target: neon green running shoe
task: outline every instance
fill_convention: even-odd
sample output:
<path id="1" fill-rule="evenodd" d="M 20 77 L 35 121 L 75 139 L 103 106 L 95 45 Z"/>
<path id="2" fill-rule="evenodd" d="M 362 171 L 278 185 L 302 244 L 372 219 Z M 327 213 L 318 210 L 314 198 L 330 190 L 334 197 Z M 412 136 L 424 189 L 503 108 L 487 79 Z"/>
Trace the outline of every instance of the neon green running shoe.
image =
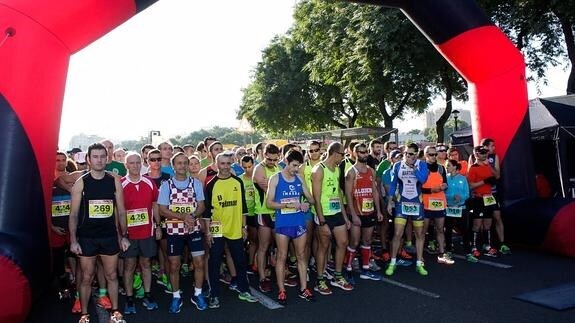
<path id="1" fill-rule="evenodd" d="M 423 276 L 427 276 L 428 275 L 428 271 L 425 269 L 423 264 L 419 264 L 421 265 L 416 265 L 416 270 L 419 274 Z"/>
<path id="2" fill-rule="evenodd" d="M 389 264 L 385 271 L 385 273 L 388 277 L 389 276 L 393 275 L 396 268 L 396 265 L 394 264 Z"/>

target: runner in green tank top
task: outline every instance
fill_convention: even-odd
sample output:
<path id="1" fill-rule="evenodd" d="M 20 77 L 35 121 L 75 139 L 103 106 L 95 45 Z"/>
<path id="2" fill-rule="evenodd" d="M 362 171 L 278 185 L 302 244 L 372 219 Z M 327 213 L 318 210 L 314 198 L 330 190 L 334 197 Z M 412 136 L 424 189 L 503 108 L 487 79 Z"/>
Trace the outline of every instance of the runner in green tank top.
<path id="1" fill-rule="evenodd" d="M 249 241 L 248 252 L 249 257 L 248 264 L 248 270 L 254 271 L 254 265 L 257 246 L 257 216 L 255 212 L 255 189 L 252 178 L 253 176 L 254 162 L 252 156 L 246 155 L 240 160 L 240 164 L 244 171 L 244 172 L 240 177 L 243 183 L 245 194 L 246 203 L 248 210 L 248 214 L 246 218 L 246 223 L 248 226 L 248 243 Z"/>
<path id="2" fill-rule="evenodd" d="M 255 190 L 255 212 L 258 217 L 258 238 L 257 261 L 259 280 L 259 289 L 263 292 L 271 292 L 271 282 L 265 277 L 265 271 L 268 249 L 272 242 L 272 231 L 274 228 L 274 219 L 275 210 L 269 209 L 266 205 L 268 182 L 270 177 L 281 170 L 278 164 L 280 150 L 275 144 L 267 144 L 264 149 L 264 160 L 254 167 L 253 182 Z"/>
<path id="3" fill-rule="evenodd" d="M 342 160 L 344 155 L 343 146 L 337 142 L 333 142 L 328 148 L 328 156 L 325 160 L 314 167 L 312 173 L 312 189 L 317 213 L 316 217 L 318 245 L 316 256 L 317 272 L 318 273 L 317 284 L 314 290 L 323 295 L 328 295 L 332 293 L 324 276 L 328 251 L 332 234 L 334 235 L 336 246 L 334 279 L 330 282 L 332 286 L 338 287 L 344 290 L 352 290 L 353 286 L 348 282 L 342 274 L 343 261 L 348 242 L 347 230 L 350 228 L 351 224 L 342 205 L 341 194 L 339 183 L 339 169 L 337 166 Z"/>

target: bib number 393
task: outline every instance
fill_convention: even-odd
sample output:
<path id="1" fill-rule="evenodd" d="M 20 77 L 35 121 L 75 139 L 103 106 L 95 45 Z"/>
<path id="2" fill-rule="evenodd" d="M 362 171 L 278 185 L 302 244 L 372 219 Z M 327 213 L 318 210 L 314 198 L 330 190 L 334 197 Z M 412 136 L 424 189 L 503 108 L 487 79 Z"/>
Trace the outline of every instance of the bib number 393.
<path id="1" fill-rule="evenodd" d="M 221 222 L 219 221 L 211 221 L 210 224 L 209 230 L 211 235 L 215 238 L 219 238 L 223 237 L 222 226 Z"/>

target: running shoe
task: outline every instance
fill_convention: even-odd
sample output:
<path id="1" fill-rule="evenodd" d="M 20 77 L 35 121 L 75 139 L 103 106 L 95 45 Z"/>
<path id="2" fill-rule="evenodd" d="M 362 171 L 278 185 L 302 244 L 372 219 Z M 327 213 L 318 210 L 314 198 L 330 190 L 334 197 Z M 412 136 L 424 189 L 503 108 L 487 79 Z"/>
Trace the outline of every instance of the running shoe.
<path id="1" fill-rule="evenodd" d="M 479 258 L 481 255 L 481 253 L 478 249 L 474 248 L 471 253 L 475 258 Z"/>
<path id="2" fill-rule="evenodd" d="M 474 256 L 474 254 L 470 253 L 466 255 L 466 261 L 474 263 L 477 263 L 479 261 L 477 257 Z"/>
<path id="3" fill-rule="evenodd" d="M 452 259 L 448 253 L 445 253 L 438 255 L 437 260 L 438 263 L 443 264 L 451 265 L 454 264 L 454 260 Z"/>
<path id="4" fill-rule="evenodd" d="M 123 319 L 123 315 L 117 310 L 116 310 L 112 312 L 110 318 L 110 323 L 126 323 L 125 319 L 124 321 Z"/>
<path id="5" fill-rule="evenodd" d="M 168 313 L 169 312 L 171 314 L 176 314 L 180 312 L 181 311 L 182 303 L 183 305 L 182 298 L 180 297 L 173 297 L 170 304 Z"/>
<path id="6" fill-rule="evenodd" d="M 403 259 L 397 259 L 396 264 L 398 266 L 408 267 L 412 265 L 413 263 L 412 261 Z"/>
<path id="7" fill-rule="evenodd" d="M 315 297 L 312 292 L 311 289 L 307 288 L 298 293 L 298 296 L 301 298 L 307 300 L 305 301 L 313 302 L 315 301 Z"/>
<path id="8" fill-rule="evenodd" d="M 416 252 L 415 246 L 411 243 L 406 243 L 404 247 L 404 248 L 407 252 L 411 254 L 415 254 Z"/>
<path id="9" fill-rule="evenodd" d="M 335 276 L 334 279 L 330 281 L 330 283 L 332 286 L 341 288 L 341 289 L 346 291 L 350 291 L 354 289 L 353 285 L 348 282 L 346 278 L 342 275 L 338 275 L 340 276 Z"/>
<path id="10" fill-rule="evenodd" d="M 326 265 L 326 269 L 333 272 L 334 270 L 335 272 L 335 262 L 333 260 L 329 260 Z"/>
<path id="11" fill-rule="evenodd" d="M 221 307 L 220 306 L 220 302 L 218 297 L 210 297 L 209 302 L 209 308 L 213 309 Z"/>
<path id="12" fill-rule="evenodd" d="M 97 304 L 97 306 L 101 307 L 108 310 L 112 309 L 112 305 L 110 300 L 108 296 L 106 295 L 98 297 Z"/>
<path id="13" fill-rule="evenodd" d="M 142 285 L 139 289 L 135 289 L 134 297 L 138 299 L 143 299 L 145 295 L 145 291 Z"/>
<path id="14" fill-rule="evenodd" d="M 188 264 L 185 264 L 185 263 L 181 265 L 181 269 L 180 272 L 183 278 L 184 277 L 188 277 L 190 273 L 189 269 Z"/>
<path id="15" fill-rule="evenodd" d="M 414 259 L 413 258 L 413 256 L 407 252 L 404 248 L 402 248 L 398 256 L 401 258 L 408 260 Z"/>
<path id="16" fill-rule="evenodd" d="M 137 290 L 143 287 L 143 283 L 142 278 L 140 273 L 135 273 L 133 277 L 133 282 L 132 287 L 133 285 L 133 290 Z"/>
<path id="17" fill-rule="evenodd" d="M 370 259 L 369 264 L 369 270 L 374 271 L 380 271 L 382 268 L 378 265 L 374 259 Z"/>
<path id="18" fill-rule="evenodd" d="M 487 256 L 496 258 L 497 256 L 498 258 L 498 253 L 497 249 L 493 248 L 489 248 L 489 250 L 484 254 Z"/>
<path id="19" fill-rule="evenodd" d="M 253 265 L 249 265 L 247 270 L 247 274 L 252 275 L 257 275 L 258 273 L 257 265 L 256 267 L 255 264 L 251 264 Z"/>
<path id="20" fill-rule="evenodd" d="M 326 280 L 332 280 L 334 276 L 333 275 L 333 271 L 327 270 L 327 268 L 324 272 L 324 276 L 328 279 Z"/>
<path id="21" fill-rule="evenodd" d="M 136 309 L 134 301 L 128 301 L 125 303 L 124 312 L 127 315 L 132 314 L 136 314 Z"/>
<path id="22" fill-rule="evenodd" d="M 287 303 L 287 297 L 286 292 L 287 291 L 283 290 L 279 292 L 277 298 L 277 302 L 282 305 L 286 305 Z"/>
<path id="23" fill-rule="evenodd" d="M 358 258 L 354 258 L 352 261 L 352 268 L 347 270 L 349 271 L 353 270 L 354 271 L 359 271 L 360 269 L 359 260 Z"/>
<path id="24" fill-rule="evenodd" d="M 227 273 L 224 273 L 220 275 L 219 281 L 227 285 L 229 285 L 232 279 L 231 275 Z"/>
<path id="25" fill-rule="evenodd" d="M 499 252 L 504 255 L 506 255 L 511 254 L 511 250 L 507 245 L 503 244 L 500 247 Z"/>
<path id="26" fill-rule="evenodd" d="M 239 287 L 237 282 L 236 281 L 232 281 L 231 283 L 230 281 L 229 287 L 228 285 L 229 290 L 235 291 L 239 293 L 240 293 Z"/>
<path id="27" fill-rule="evenodd" d="M 436 242 L 432 240 L 433 241 L 429 241 L 428 246 L 427 244 L 426 251 L 430 254 L 437 254 L 438 252 Z"/>
<path id="28" fill-rule="evenodd" d="M 291 270 L 297 271 L 297 260 L 293 260 L 292 262 L 291 258 L 289 261 L 288 259 L 288 268 Z"/>
<path id="29" fill-rule="evenodd" d="M 285 278 L 284 282 L 284 286 L 291 287 L 295 287 L 298 285 L 297 276 L 294 278 L 295 277 L 287 275 L 289 276 Z"/>
<path id="30" fill-rule="evenodd" d="M 148 296 L 150 297 L 144 297 L 142 301 L 142 305 L 149 311 L 154 310 L 159 308 L 158 304 L 152 296 Z"/>
<path id="31" fill-rule="evenodd" d="M 360 276 L 361 279 L 378 281 L 382 279 L 381 275 L 378 274 L 370 270 L 363 270 Z"/>
<path id="32" fill-rule="evenodd" d="M 267 293 L 271 291 L 272 289 L 271 282 L 270 280 L 266 278 L 267 279 L 260 280 L 259 285 L 259 290 L 262 292 Z"/>
<path id="33" fill-rule="evenodd" d="M 127 294 L 127 293 L 124 287 L 119 285 L 118 288 L 118 293 L 121 295 L 126 296 Z"/>
<path id="34" fill-rule="evenodd" d="M 88 323 L 90 322 L 90 318 L 89 314 L 85 314 L 81 316 L 79 320 L 79 323 Z"/>
<path id="35" fill-rule="evenodd" d="M 391 256 L 389 252 L 387 251 L 383 251 L 382 253 L 381 260 L 383 260 L 385 262 L 389 261 L 391 258 Z M 375 261 L 375 258 L 374 259 Z"/>
<path id="36" fill-rule="evenodd" d="M 396 268 L 396 264 L 392 264 L 390 263 L 386 269 L 385 271 L 385 275 L 390 276 L 392 276 L 394 273 Z"/>
<path id="37" fill-rule="evenodd" d="M 423 264 L 419 264 L 421 265 L 416 265 L 416 270 L 419 274 L 423 276 L 427 276 L 428 275 L 428 271 L 425 269 Z"/>
<path id="38" fill-rule="evenodd" d="M 332 291 L 327 284 L 327 280 L 325 279 L 320 279 L 322 280 L 318 280 L 317 285 L 313 289 L 322 295 L 331 295 L 332 293 Z"/>
<path id="39" fill-rule="evenodd" d="M 77 314 L 81 313 L 81 305 L 80 300 L 79 298 L 75 298 L 75 300 L 71 311 L 72 311 L 73 314 Z"/>
<path id="40" fill-rule="evenodd" d="M 156 263 L 152 265 L 151 268 L 152 275 L 156 277 L 159 277 L 160 269 L 160 267 L 158 263 Z"/>
<path id="41" fill-rule="evenodd" d="M 208 305 L 203 295 L 201 293 L 197 296 L 192 296 L 191 299 L 192 304 L 194 304 L 198 310 L 202 311 L 208 308 Z"/>
<path id="42" fill-rule="evenodd" d="M 258 299 L 256 298 L 248 292 L 243 292 L 238 295 L 238 299 L 251 303 L 255 303 L 258 302 Z"/>

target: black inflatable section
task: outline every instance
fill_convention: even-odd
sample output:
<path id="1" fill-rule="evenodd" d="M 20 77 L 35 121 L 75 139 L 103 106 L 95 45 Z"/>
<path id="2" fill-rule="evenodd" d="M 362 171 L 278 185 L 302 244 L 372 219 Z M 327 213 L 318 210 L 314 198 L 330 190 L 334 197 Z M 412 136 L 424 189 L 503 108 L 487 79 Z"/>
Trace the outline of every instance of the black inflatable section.
<path id="1" fill-rule="evenodd" d="M 0 214 L 4 215 L 0 219 L 0 254 L 10 259 L 20 267 L 28 279 L 31 286 L 37 289 L 31 291 L 33 295 L 49 282 L 50 272 L 45 269 L 52 266 L 35 266 L 39 264 L 50 264 L 50 249 L 46 223 L 45 206 L 41 181 L 37 163 L 34 152 L 26 134 L 17 116 L 4 97 L 0 93 L 0 127 L 5 135 L 0 136 L 0 145 L 3 149 L 0 159 L 0 180 L 4 189 L 1 193 Z M 20 217 L 28 217 L 23 221 Z"/>

